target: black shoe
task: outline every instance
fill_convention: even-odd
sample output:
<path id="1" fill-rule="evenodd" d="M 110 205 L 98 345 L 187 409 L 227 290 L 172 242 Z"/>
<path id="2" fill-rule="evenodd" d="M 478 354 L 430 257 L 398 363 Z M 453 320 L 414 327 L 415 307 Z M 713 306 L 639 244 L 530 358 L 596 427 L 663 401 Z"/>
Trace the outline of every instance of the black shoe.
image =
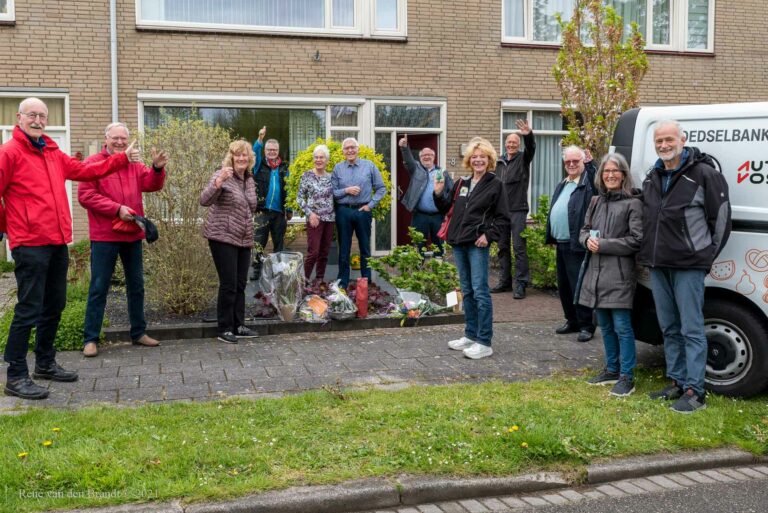
<path id="1" fill-rule="evenodd" d="M 613 384 L 617 383 L 620 377 L 619 372 L 612 372 L 605 368 L 597 375 L 589 379 L 587 383 L 591 385 L 604 385 Z"/>
<path id="2" fill-rule="evenodd" d="M 47 368 L 42 368 L 35 366 L 33 377 L 37 379 L 42 379 L 60 382 L 73 382 L 78 380 L 78 373 L 75 371 L 67 371 L 55 362 L 54 362 Z"/>
<path id="3" fill-rule="evenodd" d="M 25 399 L 36 400 L 48 398 L 49 391 L 45 388 L 33 382 L 28 376 L 27 377 L 7 382 L 4 391 L 5 395 L 19 397 Z"/>
<path id="4" fill-rule="evenodd" d="M 555 330 L 556 334 L 565 334 L 574 333 L 579 331 L 577 327 L 567 322 Z"/>
<path id="5" fill-rule="evenodd" d="M 245 326 L 239 326 L 235 331 L 235 337 L 238 339 L 256 338 L 259 335 Z"/>
<path id="6" fill-rule="evenodd" d="M 234 333 L 230 331 L 226 332 L 221 333 L 217 336 L 218 340 L 231 344 L 237 344 L 238 340 Z"/>
<path id="7" fill-rule="evenodd" d="M 699 395 L 689 388 L 671 407 L 672 410 L 678 413 L 687 414 L 693 413 L 698 410 L 706 408 L 705 400 L 706 398 L 706 393 Z"/>
<path id="8" fill-rule="evenodd" d="M 490 289 L 490 292 L 495 294 L 496 293 L 500 293 L 512 291 L 512 286 L 509 284 L 505 284 L 501 283 L 496 286 Z"/>
<path id="9" fill-rule="evenodd" d="M 513 298 L 516 299 L 524 299 L 526 295 L 525 291 L 526 287 L 525 285 L 521 283 L 517 283 L 514 288 Z"/>
<path id="10" fill-rule="evenodd" d="M 580 329 L 579 332 L 577 339 L 578 342 L 586 342 L 590 341 L 593 337 L 593 332 L 587 329 Z"/>
<path id="11" fill-rule="evenodd" d="M 634 380 L 630 378 L 626 375 L 622 375 L 618 381 L 609 393 L 613 396 L 620 397 L 625 397 L 631 395 L 635 390 L 635 384 Z"/>
<path id="12" fill-rule="evenodd" d="M 682 388 L 674 381 L 662 390 L 649 393 L 649 397 L 652 399 L 675 400 L 681 397 L 684 392 Z"/>

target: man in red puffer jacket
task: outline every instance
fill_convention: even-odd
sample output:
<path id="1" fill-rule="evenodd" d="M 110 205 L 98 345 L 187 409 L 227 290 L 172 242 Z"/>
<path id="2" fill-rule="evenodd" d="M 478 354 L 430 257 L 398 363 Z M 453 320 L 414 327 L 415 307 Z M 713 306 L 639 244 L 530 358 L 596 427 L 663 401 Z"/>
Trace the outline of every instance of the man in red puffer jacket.
<path id="1" fill-rule="evenodd" d="M 100 336 L 107 296 L 118 255 L 122 262 L 125 275 L 131 339 L 134 344 L 153 347 L 160 343 L 146 334 L 146 323 L 144 313 L 144 291 L 142 241 L 145 237 L 144 232 L 133 220 L 134 215 L 144 216 L 142 192 L 154 192 L 162 189 L 165 179 L 166 153 L 156 151 L 152 148 L 152 169 L 140 162 L 130 164 L 127 168 L 97 181 L 81 184 L 78 189 L 78 201 L 88 212 L 91 247 L 91 278 L 85 318 L 83 355 L 90 357 L 98 355 L 97 344 Z M 130 133 L 124 123 L 115 122 L 105 128 L 105 145 L 101 152 L 87 158 L 84 162 L 103 162 L 113 155 L 126 151 Z"/>
<path id="2" fill-rule="evenodd" d="M 64 369 L 55 362 L 54 340 L 66 299 L 68 256 L 67 244 L 72 241 L 72 220 L 65 184 L 67 180 L 89 181 L 99 179 L 141 160 L 140 152 L 131 144 L 124 153 L 117 154 L 104 161 L 87 165 L 63 153 L 53 140 L 43 134 L 48 120 L 48 109 L 44 102 L 36 98 L 28 98 L 20 103 L 12 139 L 0 147 L 0 198 L 3 202 L 4 214 L 0 216 L 1 232 L 7 233 L 15 267 L 18 300 L 9 332 L 4 358 L 9 365 L 4 393 L 28 399 L 45 399 L 50 392 L 30 379 L 26 358 L 31 330 L 36 326 L 35 367 L 33 376 L 38 379 L 69 382 L 78 380 L 78 374 Z"/>

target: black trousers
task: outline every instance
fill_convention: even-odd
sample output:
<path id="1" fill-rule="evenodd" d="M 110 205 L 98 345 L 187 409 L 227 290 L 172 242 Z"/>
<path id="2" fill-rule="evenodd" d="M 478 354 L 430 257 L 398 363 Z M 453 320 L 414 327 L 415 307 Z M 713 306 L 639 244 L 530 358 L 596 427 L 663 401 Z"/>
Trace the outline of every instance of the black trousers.
<path id="1" fill-rule="evenodd" d="M 209 245 L 219 279 L 219 285 L 217 303 L 217 320 L 219 333 L 235 331 L 237 327 L 245 325 L 245 292 L 248 270 L 251 259 L 251 247 L 241 247 L 209 239 Z"/>
<path id="2" fill-rule="evenodd" d="M 557 243 L 556 252 L 556 265 L 558 292 L 565 317 L 568 323 L 581 330 L 586 329 L 594 333 L 595 329 L 593 321 L 593 309 L 584 306 L 574 304 L 574 297 L 580 269 L 586 253 L 585 251 L 572 251 L 569 243 Z"/>
<path id="3" fill-rule="evenodd" d="M 513 281 L 527 287 L 530 282 L 530 274 L 528 261 L 526 240 L 521 235 L 526 226 L 527 215 L 527 211 L 515 211 L 510 213 L 511 227 L 511 231 L 506 231 L 502 232 L 498 245 L 499 250 L 498 257 L 500 265 L 499 280 L 499 285 L 506 286 L 512 285 Z M 513 250 L 515 257 L 515 271 L 514 280 L 512 279 L 511 268 L 511 256 Z"/>
<path id="4" fill-rule="evenodd" d="M 262 264 L 261 258 L 263 254 L 270 235 L 271 235 L 273 247 L 273 252 L 278 252 L 283 251 L 284 236 L 287 228 L 287 220 L 284 212 L 266 210 L 257 212 L 255 217 L 254 228 L 254 241 L 261 246 L 261 251 L 255 255 L 253 264 L 254 270 L 254 275 L 258 278 L 261 272 Z"/>
<path id="5" fill-rule="evenodd" d="M 27 361 L 28 343 L 32 328 L 37 328 L 35 345 L 36 367 L 47 368 L 55 361 L 55 353 L 54 342 L 61 316 L 66 304 L 66 295 L 68 260 L 68 250 L 66 245 L 49 245 L 47 246 L 22 246 L 12 249 L 12 255 L 14 260 L 18 302 L 15 307 L 13 319 L 10 326 L 4 359 L 8 363 L 7 376 L 9 381 L 15 380 L 29 376 Z"/>

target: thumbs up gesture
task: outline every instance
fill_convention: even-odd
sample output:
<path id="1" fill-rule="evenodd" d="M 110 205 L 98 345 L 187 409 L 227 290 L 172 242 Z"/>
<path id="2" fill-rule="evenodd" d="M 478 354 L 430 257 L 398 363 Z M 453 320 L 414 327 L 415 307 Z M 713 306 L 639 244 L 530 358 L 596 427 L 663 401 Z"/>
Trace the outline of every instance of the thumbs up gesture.
<path id="1" fill-rule="evenodd" d="M 134 139 L 128 147 L 125 152 L 129 162 L 134 163 L 141 161 L 141 152 L 137 145 L 136 139 Z"/>

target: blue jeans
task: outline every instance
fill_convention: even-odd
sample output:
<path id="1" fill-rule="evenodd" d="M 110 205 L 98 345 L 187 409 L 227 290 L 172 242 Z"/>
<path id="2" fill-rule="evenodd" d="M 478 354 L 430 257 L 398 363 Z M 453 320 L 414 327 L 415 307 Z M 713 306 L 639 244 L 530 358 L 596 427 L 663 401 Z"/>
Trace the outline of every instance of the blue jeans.
<path id="1" fill-rule="evenodd" d="M 606 368 L 610 372 L 617 372 L 634 380 L 634 370 L 636 366 L 636 357 L 635 336 L 632 328 L 631 309 L 609 309 L 597 308 L 595 311 L 598 324 L 602 333 L 605 351 Z"/>
<path id="2" fill-rule="evenodd" d="M 118 255 L 121 260 L 125 274 L 127 305 L 130 323 L 130 336 L 133 342 L 144 336 L 146 329 L 146 323 L 144 313 L 144 286 L 142 248 L 142 240 L 133 242 L 105 242 L 95 241 L 91 242 L 91 277 L 86 310 L 84 330 L 84 343 L 98 342 L 103 322 L 105 307 L 110 285 Z"/>
<path id="3" fill-rule="evenodd" d="M 652 268 L 650 273 L 652 291 L 658 319 L 664 338 L 664 348 L 668 377 L 676 381 L 678 385 L 685 389 L 692 388 L 696 394 L 700 395 L 704 393 L 707 353 L 707 342 L 704 329 L 704 318 L 703 314 L 705 270 L 690 269 Z"/>
<path id="4" fill-rule="evenodd" d="M 425 239 L 425 243 L 419 244 L 418 249 L 422 254 L 425 246 L 430 242 L 436 246 L 434 256 L 443 256 L 443 241 L 437 235 L 444 218 L 442 214 L 437 213 L 431 214 L 414 210 L 411 223 L 411 226 L 424 235 Z"/>
<path id="5" fill-rule="evenodd" d="M 17 294 L 18 302 L 15 307 L 13 319 L 10 326 L 3 359 L 8 363 L 7 376 L 9 381 L 29 377 L 27 362 L 28 343 L 33 326 L 37 329 L 35 349 L 36 367 L 45 369 L 55 362 L 54 342 L 62 312 L 66 304 L 66 295 L 68 260 L 68 250 L 64 244 L 41 246 L 18 246 L 11 251 L 15 264 L 14 271 L 17 283 Z"/>
<path id="6" fill-rule="evenodd" d="M 352 238 L 353 233 L 357 236 L 360 254 L 361 276 L 367 278 L 371 283 L 371 270 L 366 263 L 370 255 L 370 241 L 372 226 L 372 212 L 361 211 L 357 208 L 350 208 L 339 204 L 336 209 L 336 223 L 339 242 L 339 264 L 338 278 L 342 287 L 346 288 L 349 281 Z"/>
<path id="7" fill-rule="evenodd" d="M 486 346 L 490 346 L 493 334 L 493 320 L 492 303 L 488 284 L 489 248 L 480 248 L 473 245 L 453 246 L 454 259 L 458 271 L 463 299 L 463 307 L 465 315 L 465 337 Z"/>

